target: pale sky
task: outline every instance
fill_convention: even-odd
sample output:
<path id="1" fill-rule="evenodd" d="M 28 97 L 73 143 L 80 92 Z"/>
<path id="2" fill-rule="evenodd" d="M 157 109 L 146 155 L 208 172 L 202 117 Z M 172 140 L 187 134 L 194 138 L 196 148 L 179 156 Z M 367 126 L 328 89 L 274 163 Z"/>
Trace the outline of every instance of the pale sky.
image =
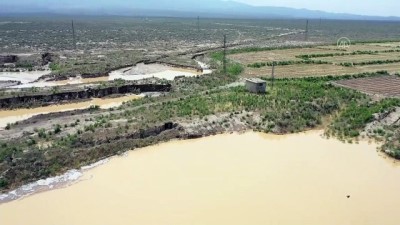
<path id="1" fill-rule="evenodd" d="M 277 6 L 289 7 L 296 8 L 305 8 L 313 10 L 319 10 L 331 12 L 347 13 L 365 15 L 392 16 L 400 16 L 400 0 L 235 0 L 235 1 L 249 4 L 254 5 Z"/>

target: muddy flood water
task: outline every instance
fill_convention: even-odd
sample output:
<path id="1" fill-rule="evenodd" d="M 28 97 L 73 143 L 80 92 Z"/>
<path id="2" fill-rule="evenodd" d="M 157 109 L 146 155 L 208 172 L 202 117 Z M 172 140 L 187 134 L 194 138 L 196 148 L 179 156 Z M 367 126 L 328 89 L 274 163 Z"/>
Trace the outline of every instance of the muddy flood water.
<path id="1" fill-rule="evenodd" d="M 13 123 L 27 119 L 40 114 L 46 114 L 50 113 L 68 111 L 80 109 L 84 109 L 89 107 L 92 105 L 97 105 L 104 109 L 120 106 L 122 103 L 127 101 L 141 98 L 143 96 L 137 95 L 129 95 L 125 96 L 116 98 L 104 98 L 106 99 L 95 98 L 88 101 L 73 103 L 56 105 L 52 105 L 43 107 L 32 108 L 28 108 L 12 110 L 0 110 L 0 130 L 7 126 L 8 123 Z"/>
<path id="2" fill-rule="evenodd" d="M 358 144 L 345 144 L 333 139 L 325 139 L 321 137 L 322 132 L 313 131 L 308 133 L 283 136 L 266 135 L 255 133 L 220 135 L 191 141 L 175 141 L 130 152 L 125 156 L 115 157 L 105 164 L 85 172 L 81 181 L 68 187 L 40 193 L 15 201 L 0 205 L 0 224 L 15 225 L 27 224 L 34 225 L 48 225 L 53 224 L 64 225 L 102 225 L 106 224 L 119 225 L 131 224 L 150 225 L 168 224 L 173 225 L 226 225 L 261 224 L 354 225 L 399 224 L 398 209 L 400 202 L 400 167 L 393 161 L 385 158 L 376 151 L 376 145 L 365 142 Z"/>

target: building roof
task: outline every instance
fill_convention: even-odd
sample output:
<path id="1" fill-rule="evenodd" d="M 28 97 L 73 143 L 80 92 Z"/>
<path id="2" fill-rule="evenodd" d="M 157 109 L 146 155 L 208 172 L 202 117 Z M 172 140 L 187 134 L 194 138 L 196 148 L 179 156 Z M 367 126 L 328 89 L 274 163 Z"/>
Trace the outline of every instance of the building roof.
<path id="1" fill-rule="evenodd" d="M 253 83 L 266 83 L 266 81 L 258 78 L 250 78 L 245 80 Z"/>

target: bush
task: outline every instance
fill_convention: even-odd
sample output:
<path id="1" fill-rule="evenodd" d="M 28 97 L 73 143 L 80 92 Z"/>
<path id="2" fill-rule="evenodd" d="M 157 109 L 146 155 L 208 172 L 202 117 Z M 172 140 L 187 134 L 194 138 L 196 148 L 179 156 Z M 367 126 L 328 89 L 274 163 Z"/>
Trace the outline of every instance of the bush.
<path id="1" fill-rule="evenodd" d="M 8 184 L 7 180 L 3 179 L 5 178 L 0 178 L 0 189 L 4 188 L 8 186 Z"/>
<path id="2" fill-rule="evenodd" d="M 242 73 L 244 69 L 243 69 L 242 65 L 241 65 L 237 63 L 233 63 L 235 64 L 231 64 L 227 65 L 227 73 L 230 75 L 236 76 Z"/>
<path id="3" fill-rule="evenodd" d="M 96 111 L 100 109 L 100 106 L 98 105 L 91 105 L 89 108 L 90 111 Z"/>
<path id="4" fill-rule="evenodd" d="M 57 134 L 61 132 L 61 125 L 57 124 L 54 129 L 54 134 Z"/>
<path id="5" fill-rule="evenodd" d="M 44 139 L 44 138 L 48 137 L 47 136 L 46 132 L 44 128 L 40 128 L 42 129 L 39 129 L 38 134 L 39 137 Z"/>

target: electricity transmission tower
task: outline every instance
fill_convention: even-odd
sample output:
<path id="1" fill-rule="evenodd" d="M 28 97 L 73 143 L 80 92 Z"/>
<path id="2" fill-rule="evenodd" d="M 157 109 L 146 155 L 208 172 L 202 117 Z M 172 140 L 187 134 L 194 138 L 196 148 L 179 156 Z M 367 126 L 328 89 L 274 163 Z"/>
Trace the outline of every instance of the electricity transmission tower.
<path id="1" fill-rule="evenodd" d="M 197 29 L 199 33 L 200 31 L 200 18 L 198 15 L 197 20 Z"/>
<path id="2" fill-rule="evenodd" d="M 309 20 L 307 20 L 306 23 L 305 37 L 305 41 L 308 41 L 309 31 Z"/>
<path id="3" fill-rule="evenodd" d="M 272 64 L 272 72 L 271 76 L 272 80 L 272 86 L 271 84 L 272 90 L 274 88 L 274 84 L 275 74 L 275 60 Z"/>

